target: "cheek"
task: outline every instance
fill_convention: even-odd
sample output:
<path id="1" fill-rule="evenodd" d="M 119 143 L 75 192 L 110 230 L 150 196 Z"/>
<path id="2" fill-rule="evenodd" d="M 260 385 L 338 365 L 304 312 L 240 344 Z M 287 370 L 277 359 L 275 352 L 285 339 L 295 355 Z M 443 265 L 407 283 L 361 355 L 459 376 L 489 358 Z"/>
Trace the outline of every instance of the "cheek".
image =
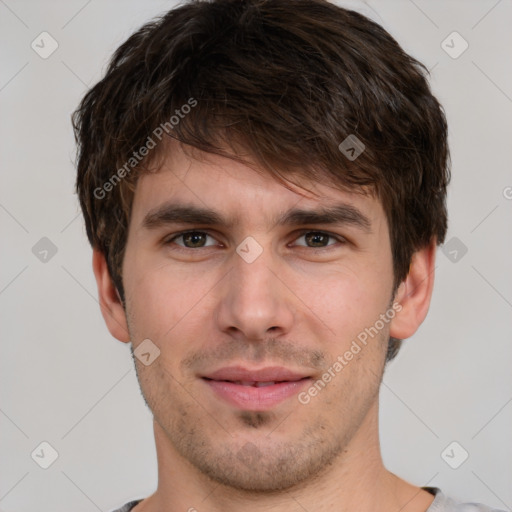
<path id="1" fill-rule="evenodd" d="M 383 270 L 370 272 L 354 267 L 350 268 L 346 267 L 341 270 L 313 278 L 307 278 L 296 282 L 299 297 L 305 297 L 304 303 L 322 322 L 330 337 L 335 339 L 337 343 L 343 342 L 354 338 L 364 328 L 373 324 L 388 305 L 391 288 L 391 282 L 384 281 L 380 276 L 386 276 Z"/>
<path id="2" fill-rule="evenodd" d="M 175 337 L 197 317 L 202 308 L 202 304 L 215 282 L 214 278 L 209 278 L 207 273 L 201 274 L 181 271 L 174 266 L 167 264 L 154 266 L 138 262 L 137 267 L 128 263 L 125 267 L 125 285 L 130 315 L 130 326 L 139 339 L 147 338 L 164 341 L 171 337 Z M 144 268 L 144 272 L 139 271 Z"/>

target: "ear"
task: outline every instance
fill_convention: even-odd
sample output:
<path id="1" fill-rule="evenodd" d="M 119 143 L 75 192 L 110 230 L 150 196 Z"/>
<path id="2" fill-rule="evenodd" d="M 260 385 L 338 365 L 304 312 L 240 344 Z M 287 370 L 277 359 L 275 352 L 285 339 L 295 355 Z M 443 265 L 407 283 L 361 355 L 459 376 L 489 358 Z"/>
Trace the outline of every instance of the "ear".
<path id="1" fill-rule="evenodd" d="M 399 303 L 402 309 L 397 312 L 390 325 L 390 336 L 399 339 L 405 339 L 411 337 L 417 330 L 426 317 L 429 307 L 433 289 L 435 264 L 436 247 L 437 247 L 435 238 L 430 244 L 414 253 L 412 259 L 408 275 L 400 285 L 395 295 L 394 303 Z"/>
<path id="2" fill-rule="evenodd" d="M 120 298 L 111 278 L 104 254 L 93 248 L 93 269 L 97 283 L 100 307 L 103 317 L 110 332 L 116 339 L 125 343 L 130 341 L 126 315 Z"/>

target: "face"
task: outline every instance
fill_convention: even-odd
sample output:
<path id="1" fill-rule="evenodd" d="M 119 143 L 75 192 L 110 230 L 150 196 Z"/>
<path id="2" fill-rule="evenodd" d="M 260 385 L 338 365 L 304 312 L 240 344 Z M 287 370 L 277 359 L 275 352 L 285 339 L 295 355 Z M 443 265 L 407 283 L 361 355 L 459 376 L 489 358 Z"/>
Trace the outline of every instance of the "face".
<path id="1" fill-rule="evenodd" d="M 393 278 L 390 239 L 385 214 L 378 200 L 368 195 L 346 192 L 324 184 L 302 182 L 290 190 L 272 178 L 236 162 L 216 156 L 195 160 L 176 150 L 158 172 L 142 176 L 136 187 L 123 268 L 127 319 L 133 350 L 148 338 L 161 353 L 148 366 L 135 358 L 142 393 L 168 446 L 200 471 L 219 482 L 243 490 L 283 490 L 318 474 L 345 453 L 368 422 L 369 411 L 375 411 L 388 340 Z"/>

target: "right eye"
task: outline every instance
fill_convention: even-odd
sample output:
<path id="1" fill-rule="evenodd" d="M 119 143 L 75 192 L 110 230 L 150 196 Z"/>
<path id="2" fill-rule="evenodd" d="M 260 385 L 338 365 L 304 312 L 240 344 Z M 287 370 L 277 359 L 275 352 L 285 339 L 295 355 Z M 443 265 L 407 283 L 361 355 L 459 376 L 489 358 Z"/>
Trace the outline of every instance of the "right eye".
<path id="1" fill-rule="evenodd" d="M 164 245 L 169 245 L 174 243 L 185 250 L 190 249 L 199 249 L 205 247 L 209 247 L 216 244 L 205 245 L 207 238 L 209 237 L 213 240 L 215 240 L 211 235 L 206 232 L 202 231 L 186 231 L 174 235 L 170 238 L 168 238 L 164 241 Z M 181 239 L 182 243 L 175 242 Z"/>

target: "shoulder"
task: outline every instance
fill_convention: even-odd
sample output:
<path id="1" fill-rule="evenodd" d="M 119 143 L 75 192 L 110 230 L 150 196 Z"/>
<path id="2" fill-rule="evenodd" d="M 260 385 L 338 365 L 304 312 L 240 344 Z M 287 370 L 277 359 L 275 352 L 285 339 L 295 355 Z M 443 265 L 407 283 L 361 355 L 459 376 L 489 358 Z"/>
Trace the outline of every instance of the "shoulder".
<path id="1" fill-rule="evenodd" d="M 439 488 L 431 487 L 425 487 L 423 488 L 435 496 L 434 500 L 426 512 L 505 512 L 501 510 L 492 508 L 483 504 L 471 502 L 462 502 L 445 495 Z"/>
<path id="2" fill-rule="evenodd" d="M 132 510 L 136 505 L 142 501 L 143 500 L 134 500 L 136 501 L 131 501 L 120 508 L 112 511 L 113 512 L 128 512 Z"/>

